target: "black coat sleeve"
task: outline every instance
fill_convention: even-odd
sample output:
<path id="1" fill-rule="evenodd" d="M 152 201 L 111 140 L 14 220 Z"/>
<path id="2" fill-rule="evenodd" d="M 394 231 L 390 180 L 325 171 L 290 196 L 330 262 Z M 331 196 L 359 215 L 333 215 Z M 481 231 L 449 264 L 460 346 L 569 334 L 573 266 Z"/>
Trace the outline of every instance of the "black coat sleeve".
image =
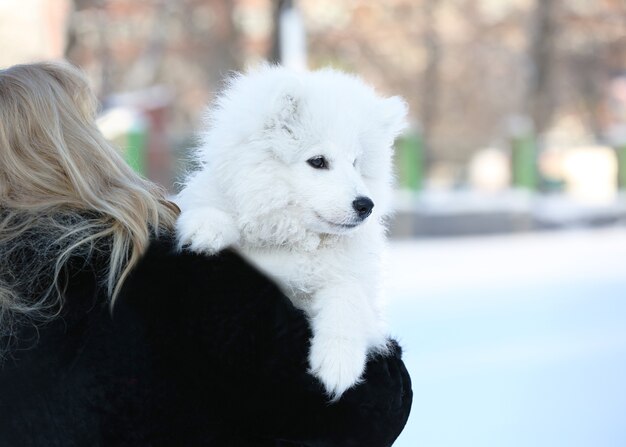
<path id="1" fill-rule="evenodd" d="M 337 403 L 329 403 L 321 384 L 307 372 L 307 356 L 311 334 L 305 316 L 268 280 L 233 252 L 227 251 L 212 257 L 175 252 L 169 243 L 154 243 L 128 280 L 116 306 L 114 317 L 121 321 L 127 320 L 142 326 L 153 353 L 154 364 L 176 396 L 177 412 L 192 431 L 194 417 L 213 421 L 213 431 L 217 420 L 226 437 L 223 445 L 295 445 L 318 446 L 390 446 L 402 430 L 408 417 L 412 400 L 411 383 L 397 344 L 388 356 L 378 356 L 368 361 L 363 382 L 347 391 Z"/>

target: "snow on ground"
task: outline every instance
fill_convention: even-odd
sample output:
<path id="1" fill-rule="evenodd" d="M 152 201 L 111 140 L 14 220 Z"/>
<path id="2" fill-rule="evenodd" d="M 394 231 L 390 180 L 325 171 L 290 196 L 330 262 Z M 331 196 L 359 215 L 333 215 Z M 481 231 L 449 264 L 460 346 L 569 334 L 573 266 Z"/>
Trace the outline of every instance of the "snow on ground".
<path id="1" fill-rule="evenodd" d="M 626 228 L 610 228 L 599 230 L 533 233 L 518 235 L 393 242 L 390 248 L 388 281 L 390 326 L 405 348 L 405 360 L 413 378 L 414 406 L 407 428 L 395 445 L 399 447 L 509 447 L 524 446 L 609 447 L 626 445 Z"/>

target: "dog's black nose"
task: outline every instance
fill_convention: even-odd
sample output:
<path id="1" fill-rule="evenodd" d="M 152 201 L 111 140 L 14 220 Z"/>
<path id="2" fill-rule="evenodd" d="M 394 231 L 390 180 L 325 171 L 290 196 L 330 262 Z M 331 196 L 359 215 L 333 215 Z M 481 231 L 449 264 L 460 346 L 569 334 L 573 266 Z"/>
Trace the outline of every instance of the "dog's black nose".
<path id="1" fill-rule="evenodd" d="M 368 217 L 371 213 L 374 206 L 372 200 L 367 197 L 357 197 L 357 199 L 353 201 L 353 207 L 357 213 L 360 219 L 364 219 Z"/>

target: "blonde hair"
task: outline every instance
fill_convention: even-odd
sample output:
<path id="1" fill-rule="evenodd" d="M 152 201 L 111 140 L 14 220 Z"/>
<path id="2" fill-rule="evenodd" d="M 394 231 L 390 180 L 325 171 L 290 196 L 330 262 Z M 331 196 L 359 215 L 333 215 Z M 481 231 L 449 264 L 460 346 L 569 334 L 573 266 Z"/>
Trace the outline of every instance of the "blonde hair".
<path id="1" fill-rule="evenodd" d="M 147 248 L 150 238 L 162 231 L 172 229 L 179 210 L 168 200 L 160 188 L 136 174 L 124 161 L 116 149 L 107 142 L 95 124 L 97 101 L 81 71 L 65 62 L 45 62 L 11 67 L 0 71 L 0 337 L 11 337 L 15 325 L 22 320 L 40 320 L 50 318 L 59 312 L 63 301 L 59 280 L 63 268 L 72 257 L 88 258 L 106 242 L 107 266 L 103 276 L 112 304 L 125 279 Z M 32 296 L 34 290 L 43 290 L 35 300 Z"/>

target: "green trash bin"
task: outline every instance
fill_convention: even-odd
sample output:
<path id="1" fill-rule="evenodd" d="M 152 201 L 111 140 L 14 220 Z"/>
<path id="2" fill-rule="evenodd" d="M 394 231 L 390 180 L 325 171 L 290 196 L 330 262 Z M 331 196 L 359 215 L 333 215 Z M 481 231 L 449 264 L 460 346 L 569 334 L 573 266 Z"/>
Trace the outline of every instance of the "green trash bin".
<path id="1" fill-rule="evenodd" d="M 615 146 L 618 164 L 618 187 L 620 191 L 626 191 L 626 143 Z"/>
<path id="2" fill-rule="evenodd" d="M 511 141 L 512 151 L 512 181 L 514 187 L 530 190 L 535 190 L 537 183 L 537 153 L 535 139 L 530 133 L 529 135 L 519 136 L 513 137 Z"/>
<path id="3" fill-rule="evenodd" d="M 127 162 L 135 171 L 144 176 L 147 174 L 146 164 L 147 160 L 146 152 L 147 144 L 147 135 L 146 126 L 143 120 L 138 120 L 131 125 L 126 135 L 126 144 L 124 152 L 124 155 Z"/>
<path id="4" fill-rule="evenodd" d="M 413 132 L 400 137 L 396 144 L 396 166 L 400 188 L 409 190 L 418 191 L 422 189 L 423 185 L 424 157 L 424 147 L 423 142 L 420 136 L 417 132 Z"/>
<path id="5" fill-rule="evenodd" d="M 127 162 L 135 171 L 144 176 L 147 174 L 147 155 L 148 125 L 143 115 L 135 109 L 126 107 L 118 107 L 106 111 L 102 116 L 98 118 L 98 124 L 102 132 L 106 138 L 120 148 L 123 156 Z"/>

